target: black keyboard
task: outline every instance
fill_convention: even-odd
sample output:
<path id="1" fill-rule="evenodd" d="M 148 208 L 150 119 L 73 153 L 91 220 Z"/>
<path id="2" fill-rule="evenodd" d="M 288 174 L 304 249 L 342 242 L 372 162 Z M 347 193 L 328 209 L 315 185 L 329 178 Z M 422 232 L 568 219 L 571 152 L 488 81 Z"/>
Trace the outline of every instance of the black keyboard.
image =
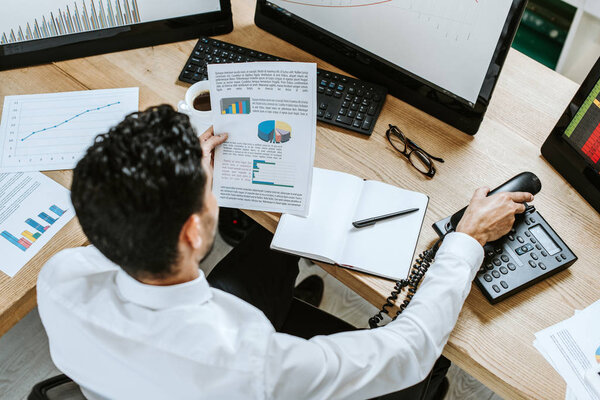
<path id="1" fill-rule="evenodd" d="M 387 89 L 379 85 L 355 79 L 351 77 L 324 70 L 317 69 L 317 99 L 318 105 L 317 120 L 354 131 L 363 134 L 370 135 L 381 110 L 387 94 Z M 207 64 L 264 61 L 289 61 L 285 59 L 217 40 L 203 37 L 197 43 L 179 77 L 182 82 L 193 83 L 207 79 Z"/>

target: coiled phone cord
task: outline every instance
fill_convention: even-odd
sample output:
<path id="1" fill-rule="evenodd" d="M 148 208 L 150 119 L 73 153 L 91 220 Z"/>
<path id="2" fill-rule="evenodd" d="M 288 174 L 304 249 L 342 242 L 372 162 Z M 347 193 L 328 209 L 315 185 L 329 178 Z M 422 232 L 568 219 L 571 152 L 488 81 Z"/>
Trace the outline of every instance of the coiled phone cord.
<path id="1" fill-rule="evenodd" d="M 394 320 L 406 309 L 416 292 L 421 281 L 433 261 L 438 250 L 445 236 L 439 238 L 431 248 L 426 250 L 419 255 L 412 267 L 408 278 L 396 281 L 394 288 L 379 312 L 369 319 L 368 323 L 371 329 L 378 327 L 383 318 L 384 313 L 389 315 L 388 307 L 393 307 L 399 295 L 405 287 L 408 287 L 408 293 L 405 300 L 400 304 L 399 309 L 391 319 Z"/>

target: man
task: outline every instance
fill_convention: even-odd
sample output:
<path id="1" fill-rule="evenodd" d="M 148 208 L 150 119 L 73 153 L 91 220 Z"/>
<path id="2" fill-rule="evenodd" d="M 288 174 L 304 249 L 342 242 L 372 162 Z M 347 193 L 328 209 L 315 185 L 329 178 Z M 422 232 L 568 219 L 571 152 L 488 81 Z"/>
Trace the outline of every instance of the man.
<path id="1" fill-rule="evenodd" d="M 418 398 L 424 394 L 423 382 L 440 356 L 483 258 L 482 245 L 507 233 L 514 222 L 515 213 L 524 212 L 523 202 L 534 198 L 523 192 L 485 197 L 489 189 L 477 190 L 456 232 L 447 236 L 420 288 L 408 308 L 396 321 L 375 330 L 356 330 L 341 321 L 337 326 L 316 313 L 309 323 L 300 323 L 292 317 L 302 306 L 292 300 L 293 285 L 298 271 L 297 258 L 268 250 L 270 235 L 263 230 L 256 232 L 231 252 L 206 279 L 198 265 L 212 246 L 219 207 L 211 190 L 213 148 L 226 141 L 226 135 L 214 136 L 211 129 L 197 139 L 187 117 L 164 105 L 131 115 L 105 135 L 100 135 L 73 172 L 72 201 L 82 227 L 93 246 L 64 250 L 50 260 L 40 274 L 37 287 L 40 316 L 48 334 L 51 354 L 57 367 L 79 384 L 89 399 L 366 399 L 409 388 L 394 398 Z M 426 395 L 434 398 L 437 389 L 433 386 Z"/>

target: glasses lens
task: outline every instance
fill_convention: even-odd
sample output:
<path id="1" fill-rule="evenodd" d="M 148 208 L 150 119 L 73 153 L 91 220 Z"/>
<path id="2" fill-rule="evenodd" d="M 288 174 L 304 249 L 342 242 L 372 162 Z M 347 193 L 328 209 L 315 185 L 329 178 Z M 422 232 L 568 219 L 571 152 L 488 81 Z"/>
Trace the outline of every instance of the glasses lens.
<path id="1" fill-rule="evenodd" d="M 406 151 L 406 140 L 404 136 L 398 129 L 391 128 L 388 132 L 388 139 L 394 148 L 403 153 L 407 152 Z"/>
<path id="2" fill-rule="evenodd" d="M 415 150 L 410 153 L 409 159 L 412 165 L 420 172 L 427 175 L 431 175 L 431 176 L 435 173 L 435 169 L 430 158 L 426 154 L 419 150 Z"/>

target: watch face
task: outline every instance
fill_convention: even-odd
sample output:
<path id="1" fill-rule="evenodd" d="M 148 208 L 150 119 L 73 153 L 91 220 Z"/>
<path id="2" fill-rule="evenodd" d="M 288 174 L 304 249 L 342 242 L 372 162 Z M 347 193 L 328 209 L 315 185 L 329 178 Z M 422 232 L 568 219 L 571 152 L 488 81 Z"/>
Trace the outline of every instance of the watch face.
<path id="1" fill-rule="evenodd" d="M 599 79 L 563 133 L 563 137 L 592 167 L 596 172 L 600 173 L 600 81 Z"/>

